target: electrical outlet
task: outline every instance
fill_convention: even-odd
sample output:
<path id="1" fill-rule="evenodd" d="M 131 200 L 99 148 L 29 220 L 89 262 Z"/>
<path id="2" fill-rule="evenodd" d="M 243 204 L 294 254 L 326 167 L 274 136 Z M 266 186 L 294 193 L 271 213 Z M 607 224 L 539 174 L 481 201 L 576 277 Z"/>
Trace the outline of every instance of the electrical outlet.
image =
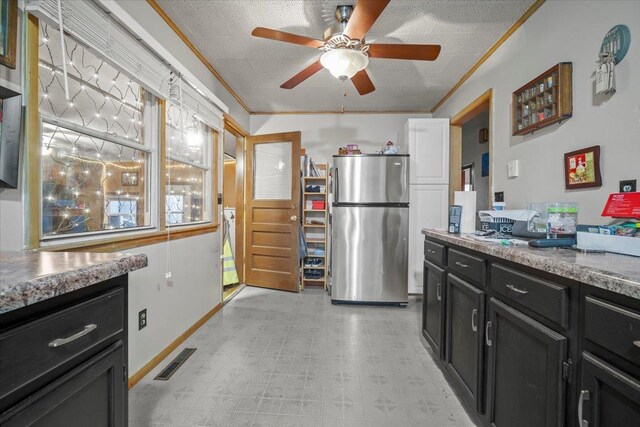
<path id="1" fill-rule="evenodd" d="M 139 312 L 138 319 L 138 329 L 141 330 L 147 326 L 148 319 L 147 318 L 147 309 L 145 308 Z"/>
<path id="2" fill-rule="evenodd" d="M 623 180 L 619 182 L 620 188 L 620 192 L 636 192 L 636 188 L 637 181 L 635 180 Z"/>

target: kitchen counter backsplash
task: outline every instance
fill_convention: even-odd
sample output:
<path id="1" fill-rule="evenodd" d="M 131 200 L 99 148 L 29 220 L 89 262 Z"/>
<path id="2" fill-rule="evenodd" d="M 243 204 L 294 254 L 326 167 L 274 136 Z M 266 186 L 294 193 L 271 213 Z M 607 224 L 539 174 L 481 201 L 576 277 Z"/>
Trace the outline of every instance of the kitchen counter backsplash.
<path id="1" fill-rule="evenodd" d="M 23 307 L 104 281 L 146 267 L 148 262 L 146 254 L 99 253 L 61 252 L 0 252 L 0 314 Z"/>
<path id="2" fill-rule="evenodd" d="M 640 299 L 640 258 L 610 253 L 582 253 L 571 249 L 561 248 L 534 248 L 529 246 L 517 245 L 505 246 L 498 243 L 479 241 L 470 234 L 451 234 L 441 230 L 423 229 L 422 233 L 428 237 L 473 250 L 560 276 L 638 299 Z"/>

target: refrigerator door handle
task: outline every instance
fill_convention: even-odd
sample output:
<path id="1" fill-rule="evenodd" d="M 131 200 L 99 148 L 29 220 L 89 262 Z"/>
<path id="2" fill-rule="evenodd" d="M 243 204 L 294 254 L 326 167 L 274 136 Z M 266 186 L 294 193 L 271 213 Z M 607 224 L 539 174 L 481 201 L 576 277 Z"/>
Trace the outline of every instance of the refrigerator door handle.
<path id="1" fill-rule="evenodd" d="M 339 180 L 338 169 L 336 166 L 334 169 L 334 176 L 335 174 L 334 181 L 334 203 L 339 203 Z"/>

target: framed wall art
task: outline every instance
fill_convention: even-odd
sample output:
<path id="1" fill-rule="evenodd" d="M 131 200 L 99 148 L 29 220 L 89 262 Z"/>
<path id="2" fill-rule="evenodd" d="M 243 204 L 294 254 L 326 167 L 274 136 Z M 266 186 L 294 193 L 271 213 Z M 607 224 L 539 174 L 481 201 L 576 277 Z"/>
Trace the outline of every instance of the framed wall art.
<path id="1" fill-rule="evenodd" d="M 484 177 L 489 176 L 489 152 L 487 152 L 482 154 L 481 159 L 481 176 Z"/>
<path id="2" fill-rule="evenodd" d="M 122 172 L 121 177 L 121 185 L 124 186 L 138 186 L 139 184 L 139 179 L 138 172 Z"/>
<path id="3" fill-rule="evenodd" d="M 565 188 L 568 190 L 595 187 L 600 187 L 602 183 L 600 168 L 600 146 L 593 146 L 564 154 L 565 182 Z"/>
<path id="4" fill-rule="evenodd" d="M 0 64 L 12 69 L 16 69 L 16 51 L 18 15 L 18 0 L 0 0 Z"/>

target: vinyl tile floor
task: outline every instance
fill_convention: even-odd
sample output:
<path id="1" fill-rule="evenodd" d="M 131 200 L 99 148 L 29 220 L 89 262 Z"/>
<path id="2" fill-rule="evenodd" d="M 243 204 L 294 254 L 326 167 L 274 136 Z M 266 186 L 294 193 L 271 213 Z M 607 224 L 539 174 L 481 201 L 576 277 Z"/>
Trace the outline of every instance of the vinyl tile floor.
<path id="1" fill-rule="evenodd" d="M 321 289 L 308 289 L 298 294 L 247 287 L 217 313 L 129 392 L 129 421 L 131 426 L 368 426 L 474 426 L 420 340 L 420 323 L 421 301 L 412 298 L 407 308 L 371 306 L 332 305 L 329 296 Z M 168 382 L 153 379 L 183 347 L 196 347 L 196 351 Z"/>

